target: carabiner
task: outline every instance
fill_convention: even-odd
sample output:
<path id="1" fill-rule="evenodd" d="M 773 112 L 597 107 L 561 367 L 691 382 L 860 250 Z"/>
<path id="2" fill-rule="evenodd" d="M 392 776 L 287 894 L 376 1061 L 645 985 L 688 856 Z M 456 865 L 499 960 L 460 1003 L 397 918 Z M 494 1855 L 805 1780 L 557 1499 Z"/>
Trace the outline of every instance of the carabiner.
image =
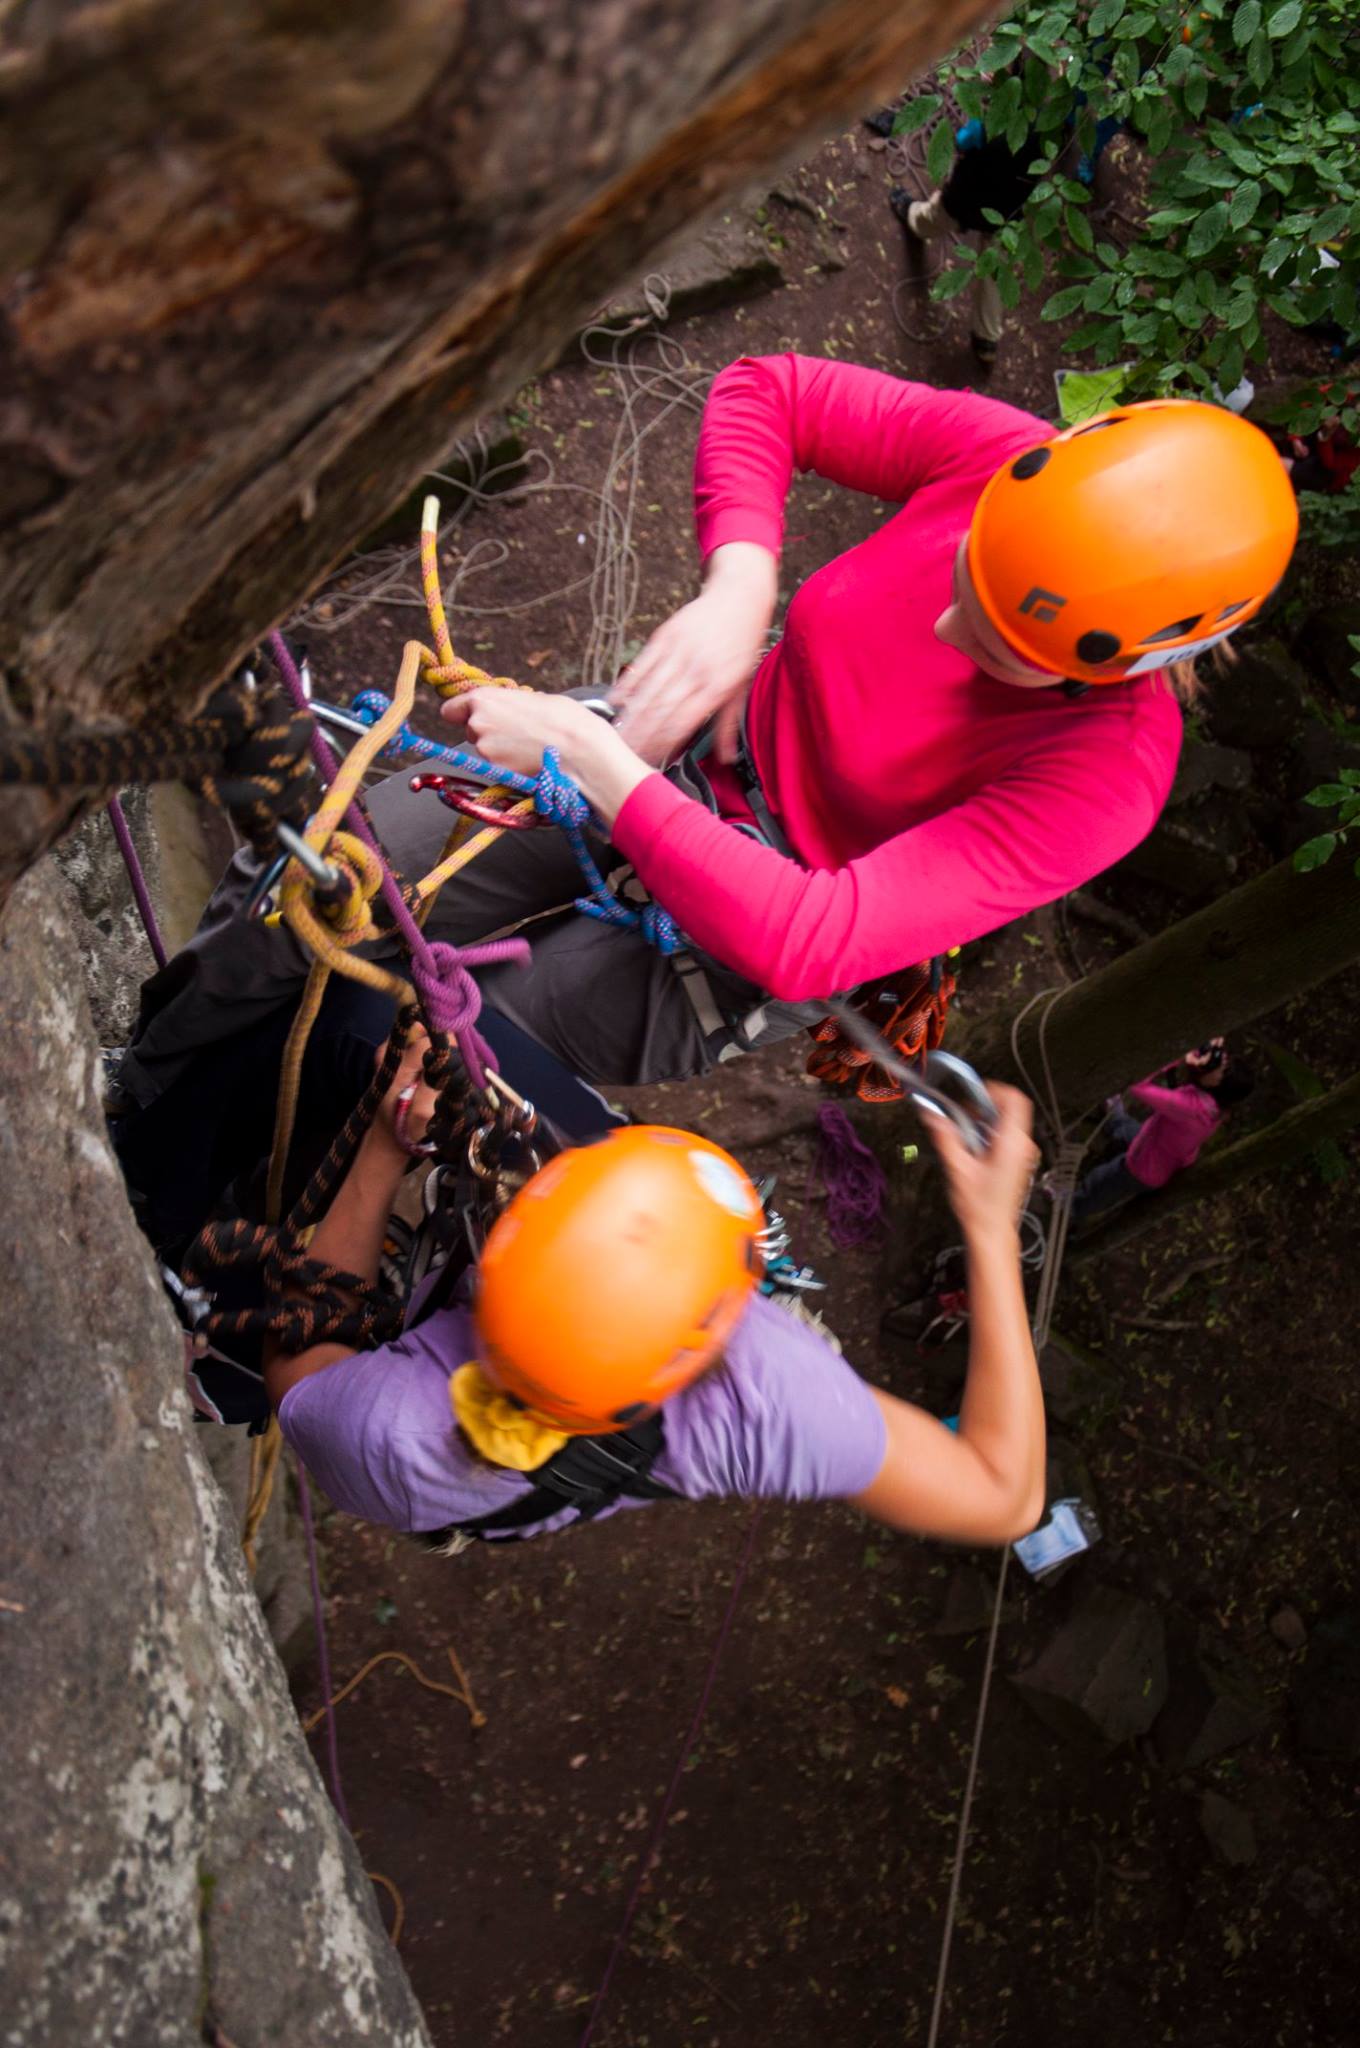
<path id="1" fill-rule="evenodd" d="M 842 998 L 830 998 L 823 1007 L 851 1039 L 874 1063 L 903 1084 L 909 1099 L 919 1111 L 951 1121 L 969 1152 L 980 1156 L 987 1148 L 998 1114 L 995 1104 L 976 1071 L 957 1056 L 937 1051 L 927 1055 L 924 1070 L 904 1059 L 863 1014 Z M 945 1090 L 951 1083 L 970 1099 L 966 1105 Z"/>
<path id="2" fill-rule="evenodd" d="M 276 827 L 277 837 L 291 858 L 295 859 L 314 882 L 317 895 L 322 902 L 332 901 L 346 894 L 350 885 L 346 875 L 331 862 L 327 860 L 290 826 L 280 820 Z"/>

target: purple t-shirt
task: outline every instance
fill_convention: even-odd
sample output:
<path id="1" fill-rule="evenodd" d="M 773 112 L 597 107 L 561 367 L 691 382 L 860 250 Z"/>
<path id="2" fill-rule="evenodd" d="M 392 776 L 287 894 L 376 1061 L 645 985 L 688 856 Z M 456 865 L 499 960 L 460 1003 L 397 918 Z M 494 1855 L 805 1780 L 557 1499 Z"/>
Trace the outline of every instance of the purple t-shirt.
<path id="1" fill-rule="evenodd" d="M 730 1340 L 723 1363 L 665 1404 L 665 1445 L 653 1477 L 685 1498 L 738 1497 L 800 1499 L 852 1496 L 867 1488 L 880 1471 L 886 1451 L 885 1422 L 868 1386 L 821 1335 L 758 1295 Z M 300 1380 L 285 1394 L 278 1413 L 283 1434 L 336 1507 L 378 1524 L 423 1533 L 481 1517 L 518 1499 L 531 1485 L 530 1477 L 488 1464 L 472 1450 L 455 1424 L 447 1384 L 452 1371 L 477 1355 L 475 1332 L 466 1308 L 439 1311 L 386 1347 L 356 1354 Z M 570 1506 L 520 1533 L 543 1534 L 578 1517 Z"/>

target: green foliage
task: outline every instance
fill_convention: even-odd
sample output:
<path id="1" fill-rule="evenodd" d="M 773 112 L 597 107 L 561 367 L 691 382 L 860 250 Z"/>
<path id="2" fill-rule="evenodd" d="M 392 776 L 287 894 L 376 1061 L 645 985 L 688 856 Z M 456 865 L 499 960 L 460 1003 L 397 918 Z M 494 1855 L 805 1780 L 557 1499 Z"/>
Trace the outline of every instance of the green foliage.
<path id="1" fill-rule="evenodd" d="M 1353 479 L 1344 492 L 1333 494 L 1304 491 L 1299 494 L 1302 535 L 1310 542 L 1331 549 L 1360 550 L 1360 476 Z"/>
<path id="2" fill-rule="evenodd" d="M 1268 1039 L 1264 1045 L 1273 1064 L 1300 1101 L 1317 1099 L 1327 1092 L 1327 1084 L 1320 1075 L 1286 1047 Z M 1324 1140 L 1313 1150 L 1312 1157 L 1325 1184 L 1332 1185 L 1348 1177 L 1348 1169 L 1344 1155 L 1336 1141 L 1330 1138 Z"/>
<path id="3" fill-rule="evenodd" d="M 1265 351 L 1261 317 L 1267 307 L 1296 327 L 1327 320 L 1355 332 L 1360 265 L 1360 46 L 1350 0 L 1211 0 L 1199 8 L 1165 0 L 1024 0 L 979 56 L 970 47 L 940 69 L 960 108 L 1018 152 L 1029 138 L 1042 175 L 1020 219 L 998 229 L 976 261 L 979 274 L 1017 274 L 1034 290 L 1050 268 L 1058 277 L 1042 317 L 1059 322 L 1084 315 L 1070 342 L 1100 365 L 1128 362 L 1127 396 L 1172 390 L 1229 392 Z M 1150 158 L 1146 213 L 1139 232 L 1126 248 L 1101 237 L 1088 218 L 1089 191 L 1069 173 L 1107 115 L 1129 123 Z M 1318 403 L 1353 432 L 1360 430 L 1360 394 L 1348 390 Z M 941 121 L 931 137 L 931 176 L 937 184 L 949 122 Z"/>
<path id="4" fill-rule="evenodd" d="M 1338 770 L 1337 781 L 1316 786 L 1303 800 L 1315 808 L 1336 810 L 1337 816 L 1331 829 L 1305 842 L 1296 850 L 1292 860 L 1297 871 L 1308 872 L 1326 863 L 1334 853 L 1360 825 L 1360 770 L 1345 766 Z M 1348 635 L 1349 645 L 1360 655 L 1360 635 Z M 1360 660 L 1352 664 L 1353 673 L 1360 677 Z M 1356 862 L 1356 873 L 1360 876 L 1360 861 Z"/>

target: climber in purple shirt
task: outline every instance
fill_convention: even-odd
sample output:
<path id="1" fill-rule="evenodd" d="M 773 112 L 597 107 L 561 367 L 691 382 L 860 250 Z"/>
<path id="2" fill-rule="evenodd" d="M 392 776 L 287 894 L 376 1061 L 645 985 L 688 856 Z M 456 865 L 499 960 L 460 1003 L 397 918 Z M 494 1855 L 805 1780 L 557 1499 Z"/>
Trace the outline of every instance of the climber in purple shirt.
<path id="1" fill-rule="evenodd" d="M 1043 1404 L 1021 1280 L 1017 1226 L 1036 1158 L 1026 1098 L 996 1086 L 999 1122 L 986 1156 L 973 1157 L 947 1123 L 932 1129 L 969 1260 L 970 1357 L 957 1434 L 924 1411 L 862 1380 L 823 1332 L 758 1295 L 760 1202 L 740 1166 L 711 1142 L 683 1131 L 636 1126 L 555 1158 L 518 1192 L 491 1231 L 478 1269 L 474 1305 L 439 1307 L 386 1346 L 360 1353 L 330 1342 L 267 1358 L 266 1383 L 284 1435 L 339 1509 L 458 1548 L 464 1539 L 534 1535 L 659 1497 L 845 1498 L 888 1526 L 968 1543 L 1004 1543 L 1029 1531 L 1042 1513 L 1045 1459 Z M 374 1280 L 385 1226 L 409 1157 L 394 1129 L 395 1104 L 405 1090 L 408 1143 L 433 1105 L 420 1080 L 418 1036 L 311 1246 L 314 1257 Z"/>

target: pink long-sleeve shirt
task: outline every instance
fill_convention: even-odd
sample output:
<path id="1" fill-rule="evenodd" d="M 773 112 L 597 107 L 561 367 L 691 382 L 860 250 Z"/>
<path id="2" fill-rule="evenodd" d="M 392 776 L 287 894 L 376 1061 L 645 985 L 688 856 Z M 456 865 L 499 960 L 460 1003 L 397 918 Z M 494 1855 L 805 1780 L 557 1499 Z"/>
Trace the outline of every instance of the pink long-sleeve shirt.
<path id="1" fill-rule="evenodd" d="M 1213 1092 L 1188 1085 L 1167 1089 L 1146 1081 L 1126 1091 L 1130 1100 L 1151 1113 L 1130 1143 L 1126 1156 L 1127 1170 L 1147 1187 L 1161 1187 L 1177 1173 L 1192 1164 L 1223 1116 Z"/>
<path id="2" fill-rule="evenodd" d="M 747 714 L 748 745 L 765 794 L 797 857 L 789 860 L 734 827 L 745 809 L 735 779 L 715 771 L 721 818 L 653 773 L 626 799 L 611 836 L 648 888 L 698 946 L 783 1000 L 818 998 L 976 938 L 1061 895 L 1115 862 L 1150 831 L 1171 787 L 1180 741 L 1180 710 L 1161 675 L 1095 688 L 1079 700 L 995 681 L 933 635 L 934 622 L 951 602 L 954 557 L 984 484 L 1005 460 L 1053 432 L 1042 420 L 969 392 L 943 392 L 852 364 L 791 355 L 736 361 L 716 379 L 704 416 L 695 470 L 700 553 L 737 540 L 780 551 L 785 498 L 796 467 L 902 506 L 874 534 L 809 577 L 790 601 L 783 637 L 757 670 Z"/>

